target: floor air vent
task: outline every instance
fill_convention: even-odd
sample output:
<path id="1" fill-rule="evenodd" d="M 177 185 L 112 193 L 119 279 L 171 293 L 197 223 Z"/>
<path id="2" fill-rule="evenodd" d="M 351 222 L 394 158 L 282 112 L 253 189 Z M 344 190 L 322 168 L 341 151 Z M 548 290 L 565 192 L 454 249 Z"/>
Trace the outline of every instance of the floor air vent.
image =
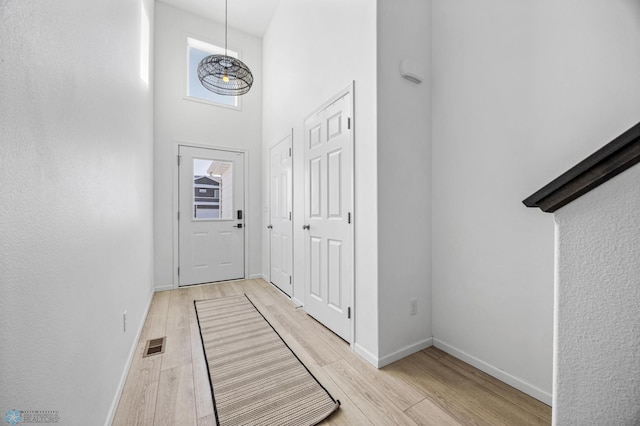
<path id="1" fill-rule="evenodd" d="M 153 339 L 147 341 L 143 355 L 144 358 L 150 356 L 164 353 L 165 343 L 166 336 L 161 338 Z"/>

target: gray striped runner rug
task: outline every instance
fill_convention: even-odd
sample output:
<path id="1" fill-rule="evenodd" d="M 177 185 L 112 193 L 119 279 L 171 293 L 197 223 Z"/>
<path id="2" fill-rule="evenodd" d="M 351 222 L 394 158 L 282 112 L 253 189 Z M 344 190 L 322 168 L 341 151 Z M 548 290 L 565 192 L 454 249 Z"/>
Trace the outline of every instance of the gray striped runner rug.
<path id="1" fill-rule="evenodd" d="M 219 426 L 250 425 L 314 425 L 320 423 L 339 408 L 340 402 L 334 399 L 303 364 L 247 296 L 243 295 L 194 302 L 209 374 L 216 420 Z"/>

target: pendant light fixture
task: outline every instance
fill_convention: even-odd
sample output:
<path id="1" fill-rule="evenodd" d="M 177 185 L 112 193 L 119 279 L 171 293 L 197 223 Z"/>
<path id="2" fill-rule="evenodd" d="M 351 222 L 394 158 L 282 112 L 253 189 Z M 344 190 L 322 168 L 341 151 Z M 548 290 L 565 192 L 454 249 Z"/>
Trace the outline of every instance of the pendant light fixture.
<path id="1" fill-rule="evenodd" d="M 242 95 L 249 91 L 253 83 L 253 76 L 249 68 L 240 60 L 227 55 L 227 0 L 225 0 L 225 55 L 216 54 L 205 57 L 199 64 L 198 69 L 198 77 L 202 85 L 207 89 L 217 94 L 233 96 Z"/>

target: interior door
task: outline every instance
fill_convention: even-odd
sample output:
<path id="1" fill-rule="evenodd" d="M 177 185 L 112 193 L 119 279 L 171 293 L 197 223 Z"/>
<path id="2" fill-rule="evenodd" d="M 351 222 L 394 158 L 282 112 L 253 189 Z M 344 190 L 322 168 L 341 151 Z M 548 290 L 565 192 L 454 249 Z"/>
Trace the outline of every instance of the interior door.
<path id="1" fill-rule="evenodd" d="M 185 146 L 179 146 L 179 213 L 179 268 L 179 286 L 244 278 L 245 231 L 244 224 L 244 153 Z"/>
<path id="2" fill-rule="evenodd" d="M 269 152 L 270 163 L 269 170 L 269 188 L 270 206 L 269 210 L 270 222 L 268 226 L 270 237 L 270 281 L 291 298 L 292 292 L 292 242 L 292 136 L 288 135 L 272 147 Z"/>
<path id="3" fill-rule="evenodd" d="M 352 334 L 351 317 L 352 294 L 354 275 L 353 214 L 353 133 L 351 116 L 352 106 L 352 90 L 347 90 L 306 119 L 304 125 L 305 205 L 305 222 L 303 226 L 305 237 L 305 289 L 304 310 L 344 339 L 350 342 Z"/>

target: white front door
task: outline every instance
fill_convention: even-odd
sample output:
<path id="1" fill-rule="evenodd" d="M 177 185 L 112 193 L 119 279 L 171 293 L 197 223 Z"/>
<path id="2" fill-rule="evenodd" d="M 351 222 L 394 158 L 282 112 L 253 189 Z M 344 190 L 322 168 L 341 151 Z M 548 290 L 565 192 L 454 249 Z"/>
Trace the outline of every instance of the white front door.
<path id="1" fill-rule="evenodd" d="M 352 99 L 352 89 L 342 93 L 304 121 L 305 205 L 305 222 L 303 226 L 305 242 L 305 289 L 304 310 L 348 342 L 352 339 L 351 312 L 354 274 L 353 213 L 353 131 L 351 123 Z"/>
<path id="2" fill-rule="evenodd" d="M 269 186 L 270 206 L 269 210 L 270 220 L 268 227 L 270 231 L 270 281 L 287 295 L 292 296 L 292 161 L 292 138 L 290 134 L 271 148 L 269 152 L 270 163 L 269 170 Z"/>
<path id="3" fill-rule="evenodd" d="M 179 264 L 179 286 L 244 278 L 244 153 L 185 146 L 179 146 Z"/>

